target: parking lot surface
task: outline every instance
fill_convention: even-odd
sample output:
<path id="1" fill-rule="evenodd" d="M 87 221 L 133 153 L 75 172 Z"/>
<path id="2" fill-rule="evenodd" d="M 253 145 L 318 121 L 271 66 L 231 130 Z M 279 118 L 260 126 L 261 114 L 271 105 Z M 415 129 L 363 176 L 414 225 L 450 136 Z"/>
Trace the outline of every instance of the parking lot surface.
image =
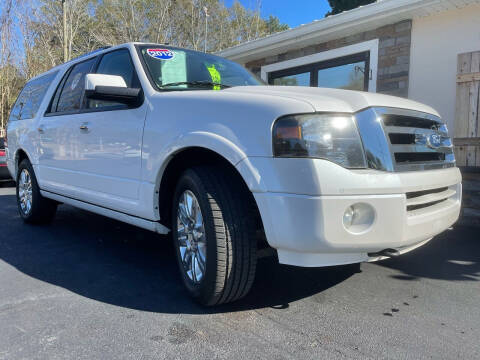
<path id="1" fill-rule="evenodd" d="M 248 297 L 236 303 L 214 308 L 202 308 L 187 297 L 178 274 L 173 249 L 168 239 L 143 230 L 67 206 L 61 206 L 52 225 L 43 227 L 24 225 L 17 213 L 13 188 L 2 186 L 0 190 L 0 359 L 286 359 L 341 359 L 348 358 L 371 359 L 480 359 L 480 237 L 478 228 L 458 227 L 444 233 L 420 249 L 396 259 L 358 266 L 348 266 L 308 269 L 277 265 L 271 258 L 260 259 L 256 281 Z"/>

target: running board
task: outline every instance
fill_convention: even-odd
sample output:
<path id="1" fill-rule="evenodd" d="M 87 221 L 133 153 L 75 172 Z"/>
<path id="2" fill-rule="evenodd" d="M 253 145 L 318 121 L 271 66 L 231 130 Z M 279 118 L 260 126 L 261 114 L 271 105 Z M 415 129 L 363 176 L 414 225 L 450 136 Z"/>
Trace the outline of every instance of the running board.
<path id="1" fill-rule="evenodd" d="M 104 216 L 139 227 L 160 234 L 168 234 L 170 230 L 166 227 L 158 222 L 153 221 L 133 216 L 95 205 L 67 197 L 62 196 L 57 194 L 42 190 L 40 190 L 41 195 L 47 198 L 63 203 Z"/>

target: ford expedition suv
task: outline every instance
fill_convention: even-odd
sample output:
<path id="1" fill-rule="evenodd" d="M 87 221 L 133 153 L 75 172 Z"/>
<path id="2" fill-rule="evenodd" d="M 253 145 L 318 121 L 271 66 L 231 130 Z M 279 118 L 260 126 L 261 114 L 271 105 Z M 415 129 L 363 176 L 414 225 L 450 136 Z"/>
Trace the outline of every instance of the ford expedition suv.
<path id="1" fill-rule="evenodd" d="M 402 254 L 421 246 L 452 225 L 459 216 L 461 197 L 461 179 L 445 124 L 433 108 L 410 100 L 377 94 L 333 89 L 267 86 L 238 64 L 213 55 L 157 44 L 129 43 L 91 53 L 56 67 L 28 82 L 18 97 L 9 118 L 7 157 L 9 171 L 16 180 L 19 213 L 26 223 L 49 223 L 60 203 L 68 204 L 162 234 L 171 233 L 182 278 L 188 292 L 202 304 L 213 305 L 234 301 L 247 294 L 254 279 L 258 254 L 274 248 L 280 263 L 306 267 L 316 267 L 374 261 Z"/>

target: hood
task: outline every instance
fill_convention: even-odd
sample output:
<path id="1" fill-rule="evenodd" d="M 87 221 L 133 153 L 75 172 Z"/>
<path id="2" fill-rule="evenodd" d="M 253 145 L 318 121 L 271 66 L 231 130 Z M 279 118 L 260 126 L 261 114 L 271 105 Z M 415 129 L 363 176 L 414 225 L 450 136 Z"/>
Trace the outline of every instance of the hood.
<path id="1" fill-rule="evenodd" d="M 340 112 L 353 113 L 369 107 L 390 107 L 414 110 L 440 116 L 433 108 L 428 106 L 408 99 L 380 94 L 367 92 L 325 88 L 302 87 L 292 86 L 240 86 L 223 90 L 223 92 L 234 93 L 274 96 L 308 102 L 317 112 Z"/>

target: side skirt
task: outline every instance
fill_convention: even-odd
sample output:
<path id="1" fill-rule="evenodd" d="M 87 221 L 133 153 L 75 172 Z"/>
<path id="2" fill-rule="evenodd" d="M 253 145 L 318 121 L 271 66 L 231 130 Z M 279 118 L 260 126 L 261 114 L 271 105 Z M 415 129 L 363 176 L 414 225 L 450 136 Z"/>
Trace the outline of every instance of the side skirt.
<path id="1" fill-rule="evenodd" d="M 114 219 L 119 221 L 161 234 L 168 234 L 170 230 L 166 227 L 158 222 L 152 221 L 137 217 L 113 210 L 67 197 L 62 196 L 57 194 L 42 190 L 40 190 L 41 195 L 47 198 L 79 208 L 94 213 Z"/>

